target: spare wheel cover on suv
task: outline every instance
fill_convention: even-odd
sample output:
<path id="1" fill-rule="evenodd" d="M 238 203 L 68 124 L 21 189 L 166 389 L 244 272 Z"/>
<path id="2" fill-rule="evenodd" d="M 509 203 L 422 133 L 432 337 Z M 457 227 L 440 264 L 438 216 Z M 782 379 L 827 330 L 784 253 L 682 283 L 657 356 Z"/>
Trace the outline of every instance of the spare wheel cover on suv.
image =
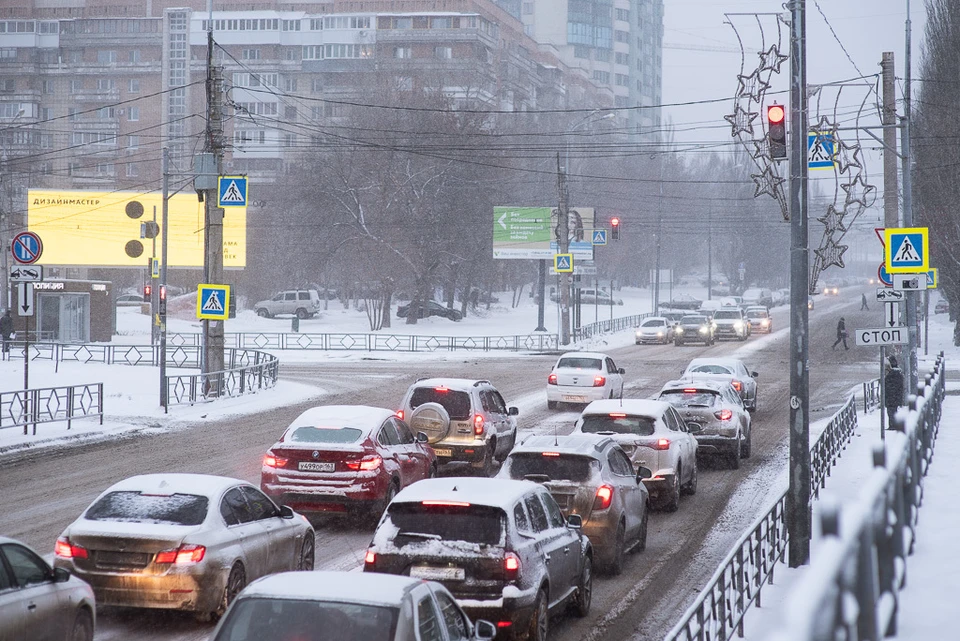
<path id="1" fill-rule="evenodd" d="M 409 424 L 413 432 L 422 431 L 428 436 L 428 442 L 432 444 L 440 441 L 446 437 L 450 428 L 450 418 L 446 409 L 438 403 L 430 402 L 419 406 L 411 412 Z"/>

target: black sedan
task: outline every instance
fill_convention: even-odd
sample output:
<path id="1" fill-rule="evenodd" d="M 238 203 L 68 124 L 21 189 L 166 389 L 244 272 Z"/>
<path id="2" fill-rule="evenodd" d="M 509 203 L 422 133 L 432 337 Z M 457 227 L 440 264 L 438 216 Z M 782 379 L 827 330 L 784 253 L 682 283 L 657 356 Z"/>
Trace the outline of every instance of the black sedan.
<path id="1" fill-rule="evenodd" d="M 460 321 L 463 317 L 459 310 L 448 308 L 432 300 L 420 303 L 418 318 L 425 318 L 431 316 L 440 316 L 455 321 Z M 398 306 L 397 313 L 397 317 L 404 318 L 408 316 L 410 304 Z"/>
<path id="2" fill-rule="evenodd" d="M 713 344 L 715 339 L 714 336 L 715 327 L 710 318 L 704 315 L 687 315 L 682 318 L 675 329 L 674 334 L 674 342 L 676 346 L 680 346 L 686 343 L 697 342 L 703 343 L 708 346 Z"/>

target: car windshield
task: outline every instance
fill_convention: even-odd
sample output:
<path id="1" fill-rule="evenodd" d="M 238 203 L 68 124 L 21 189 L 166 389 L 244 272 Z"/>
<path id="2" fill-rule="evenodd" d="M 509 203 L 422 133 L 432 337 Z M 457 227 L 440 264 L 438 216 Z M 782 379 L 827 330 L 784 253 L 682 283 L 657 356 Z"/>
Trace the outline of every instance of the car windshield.
<path id="1" fill-rule="evenodd" d="M 716 320 L 727 319 L 738 319 L 741 317 L 739 312 L 733 311 L 717 311 L 714 317 Z"/>
<path id="2" fill-rule="evenodd" d="M 505 515 L 500 509 L 488 506 L 465 504 L 453 502 L 432 501 L 425 505 L 421 503 L 392 503 L 388 509 L 388 513 L 392 522 L 398 529 L 398 546 L 414 540 L 435 539 L 449 541 L 461 541 L 489 545 L 499 545 L 502 541 L 503 522 Z"/>
<path id="3" fill-rule="evenodd" d="M 336 641 L 386 641 L 394 638 L 398 619 L 398 608 L 363 604 L 262 597 L 239 598 L 231 609 L 213 641 Z"/>
<path id="4" fill-rule="evenodd" d="M 660 319 L 653 319 L 645 321 L 641 324 L 641 327 L 661 327 L 665 325 L 665 321 Z"/>
<path id="5" fill-rule="evenodd" d="M 189 494 L 155 495 L 133 491 L 118 491 L 108 493 L 95 502 L 87 511 L 85 515 L 86 520 L 103 521 L 114 521 L 167 524 L 193 526 L 201 524 L 206 518 L 208 503 L 207 497 Z"/>
<path id="6" fill-rule="evenodd" d="M 594 370 L 599 370 L 602 366 L 602 360 L 597 358 L 575 357 L 565 357 L 560 359 L 557 364 L 557 368 L 587 369 Z"/>
<path id="7" fill-rule="evenodd" d="M 361 429 L 349 427 L 325 427 L 303 426 L 293 429 L 289 434 L 288 440 L 292 442 L 327 443 L 353 443 L 360 439 L 364 432 Z"/>
<path id="8" fill-rule="evenodd" d="M 681 389 L 675 390 L 667 390 L 661 393 L 658 400 L 665 401 L 676 407 L 689 408 L 707 408 L 712 407 L 719 402 L 719 394 L 716 392 L 701 390 L 686 391 Z"/>
<path id="9" fill-rule="evenodd" d="M 767 318 L 768 316 L 767 312 L 760 310 L 753 311 L 748 311 L 747 314 L 748 318 Z"/>
<path id="10" fill-rule="evenodd" d="M 471 408 L 470 397 L 468 393 L 449 389 L 444 387 L 419 387 L 414 390 L 410 402 L 412 410 L 426 403 L 437 403 L 443 406 L 452 420 L 466 420 L 470 418 Z"/>
<path id="11" fill-rule="evenodd" d="M 581 432 L 586 433 L 595 433 L 610 432 L 620 434 L 630 434 L 642 436 L 649 436 L 655 433 L 655 419 L 647 416 L 630 416 L 623 414 L 603 414 L 601 415 L 585 415 L 582 419 Z"/>
<path id="12" fill-rule="evenodd" d="M 681 321 L 681 324 L 687 324 L 691 325 L 696 324 L 702 324 L 706 322 L 706 316 L 684 316 Z"/>
<path id="13" fill-rule="evenodd" d="M 713 364 L 702 364 L 693 366 L 688 369 L 688 373 L 718 374 L 719 375 L 733 375 L 733 370 L 730 368 L 725 366 Z"/>
<path id="14" fill-rule="evenodd" d="M 517 453 L 510 456 L 508 462 L 510 478 L 517 480 L 523 480 L 529 475 L 546 476 L 550 481 L 563 480 L 577 482 L 583 482 L 589 480 L 595 470 L 599 471 L 599 464 L 597 460 L 590 457 L 574 455 L 560 455 L 553 453 L 530 452 L 532 453 Z"/>

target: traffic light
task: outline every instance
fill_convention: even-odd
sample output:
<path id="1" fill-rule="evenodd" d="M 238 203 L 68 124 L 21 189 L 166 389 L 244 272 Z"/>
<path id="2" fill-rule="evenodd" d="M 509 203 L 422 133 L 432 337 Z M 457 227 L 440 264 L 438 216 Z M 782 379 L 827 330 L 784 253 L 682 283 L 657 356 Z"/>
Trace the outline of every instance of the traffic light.
<path id="1" fill-rule="evenodd" d="M 620 218 L 615 217 L 610 220 L 611 228 L 611 240 L 620 240 Z"/>
<path id="2" fill-rule="evenodd" d="M 768 139 L 769 143 L 771 159 L 783 159 L 787 157 L 786 142 L 785 115 L 784 107 L 780 105 L 775 104 L 767 107 Z"/>
<path id="3" fill-rule="evenodd" d="M 146 303 L 151 303 L 152 285 L 144 285 L 143 292 L 143 301 Z"/>

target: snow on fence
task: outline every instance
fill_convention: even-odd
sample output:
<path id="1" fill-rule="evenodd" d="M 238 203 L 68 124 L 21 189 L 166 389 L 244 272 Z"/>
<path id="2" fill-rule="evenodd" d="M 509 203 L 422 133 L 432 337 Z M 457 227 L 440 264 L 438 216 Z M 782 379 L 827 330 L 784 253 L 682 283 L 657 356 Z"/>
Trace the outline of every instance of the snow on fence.
<path id="1" fill-rule="evenodd" d="M 74 419 L 98 417 L 103 425 L 103 382 L 68 386 L 31 389 L 0 393 L 0 428 L 23 427 L 23 434 L 27 435 L 32 425 L 32 434 L 36 436 L 37 424 L 66 421 L 69 430 Z"/>
<path id="2" fill-rule="evenodd" d="M 243 350 L 232 348 L 225 350 L 225 369 L 217 372 L 168 375 L 164 377 L 164 398 L 161 403 L 165 408 L 171 405 L 213 400 L 223 397 L 232 397 L 276 386 L 279 374 L 279 359 L 271 354 L 255 350 Z"/>
<path id="3" fill-rule="evenodd" d="M 743 618 L 752 605 L 760 606 L 762 586 L 772 582 L 775 565 L 783 560 L 788 541 L 786 521 L 786 490 L 738 541 L 720 564 L 712 578 L 680 620 L 665 637 L 663 641 L 728 641 L 735 634 L 743 638 Z M 840 410 L 836 412 L 811 449 L 811 492 L 816 496 L 855 430 L 857 422 L 855 398 L 851 395 Z"/>
<path id="4" fill-rule="evenodd" d="M 874 469 L 856 500 L 840 509 L 835 505 L 822 505 L 821 520 L 823 538 L 816 558 L 803 576 L 787 595 L 779 627 L 765 637 L 766 641 L 831 641 L 842 638 L 850 641 L 873 640 L 897 635 L 898 595 L 905 581 L 907 556 L 913 552 L 917 519 L 923 496 L 922 480 L 928 471 L 939 426 L 945 389 L 945 362 L 941 351 L 934 367 L 918 386 L 917 396 L 911 395 L 907 408 L 901 408 L 896 415 L 893 428 L 906 434 L 902 444 L 889 452 L 879 443 L 873 451 Z"/>
<path id="5" fill-rule="evenodd" d="M 353 350 L 362 351 L 415 352 L 462 351 L 557 351 L 560 341 L 556 334 L 540 333 L 512 335 L 462 336 L 406 335 L 383 333 L 340 333 L 248 332 L 248 333 L 225 333 L 225 344 L 240 349 L 304 350 L 333 351 Z M 199 345 L 201 334 L 186 334 L 170 333 L 167 342 L 172 345 L 187 346 Z"/>
<path id="6" fill-rule="evenodd" d="M 574 330 L 574 340 L 576 341 L 588 339 L 595 335 L 621 331 L 638 327 L 641 321 L 645 318 L 653 315 L 649 313 L 641 314 L 600 321 L 584 325 Z"/>
<path id="7" fill-rule="evenodd" d="M 880 406 L 880 378 L 869 380 L 862 383 L 863 391 L 864 413 L 868 413 L 872 410 Z"/>

